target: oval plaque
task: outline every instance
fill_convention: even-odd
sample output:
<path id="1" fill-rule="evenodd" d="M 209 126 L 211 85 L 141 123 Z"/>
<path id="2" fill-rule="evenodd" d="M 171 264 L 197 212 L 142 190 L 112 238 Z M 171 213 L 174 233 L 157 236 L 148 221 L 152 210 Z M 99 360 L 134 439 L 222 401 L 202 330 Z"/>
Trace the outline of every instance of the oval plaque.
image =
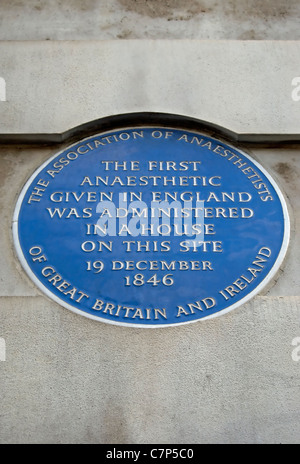
<path id="1" fill-rule="evenodd" d="M 14 239 L 18 255 L 25 270 L 40 289 L 59 304 L 79 314 L 108 323 L 138 327 L 162 327 L 189 323 L 218 316 L 246 302 L 274 278 L 285 256 L 289 240 L 289 221 L 286 203 L 276 183 L 260 165 L 243 152 L 219 140 L 195 132 L 159 127 L 138 127 L 99 134 L 78 142 L 53 157 L 37 170 L 25 185 L 17 204 L 14 217 Z"/>

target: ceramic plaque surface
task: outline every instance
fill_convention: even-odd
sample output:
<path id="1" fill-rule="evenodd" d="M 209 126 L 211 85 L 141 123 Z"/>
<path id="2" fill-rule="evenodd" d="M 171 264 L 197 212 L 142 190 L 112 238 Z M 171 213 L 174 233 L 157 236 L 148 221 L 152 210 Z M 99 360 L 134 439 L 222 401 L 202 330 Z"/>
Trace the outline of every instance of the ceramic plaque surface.
<path id="1" fill-rule="evenodd" d="M 285 201 L 277 185 L 268 173 L 247 154 L 221 141 L 195 132 L 161 127 L 134 127 L 100 134 L 82 140 L 54 156 L 36 171 L 26 184 L 18 200 L 13 221 L 14 240 L 19 259 L 28 275 L 42 291 L 62 306 L 87 317 L 109 323 L 140 327 L 162 327 L 187 323 L 218 316 L 243 304 L 260 291 L 273 279 L 285 256 L 289 240 L 289 219 Z"/>

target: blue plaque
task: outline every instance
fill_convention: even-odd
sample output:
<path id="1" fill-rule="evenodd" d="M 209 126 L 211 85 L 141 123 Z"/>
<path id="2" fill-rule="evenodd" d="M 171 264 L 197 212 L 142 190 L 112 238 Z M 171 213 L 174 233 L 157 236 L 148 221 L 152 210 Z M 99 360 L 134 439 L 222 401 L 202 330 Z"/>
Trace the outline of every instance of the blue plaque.
<path id="1" fill-rule="evenodd" d="M 17 204 L 13 222 L 14 240 L 19 258 L 27 274 L 43 292 L 59 304 L 79 314 L 107 323 L 136 327 L 165 327 L 189 323 L 221 315 L 245 303 L 270 283 L 281 266 L 288 247 L 290 226 L 286 203 L 280 190 L 269 174 L 247 154 L 221 141 L 196 132 L 160 127 L 136 127 L 95 135 L 79 142 L 55 155 L 35 172 L 24 187 Z"/>

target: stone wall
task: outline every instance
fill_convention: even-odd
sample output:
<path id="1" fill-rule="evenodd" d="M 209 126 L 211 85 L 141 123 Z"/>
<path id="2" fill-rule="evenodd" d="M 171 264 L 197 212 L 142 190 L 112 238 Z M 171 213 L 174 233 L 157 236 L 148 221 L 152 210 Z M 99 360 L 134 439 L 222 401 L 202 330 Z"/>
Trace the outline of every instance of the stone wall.
<path id="1" fill-rule="evenodd" d="M 299 39 L 299 1 L 258 1 L 225 2 L 132 0 L 47 2 L 30 0 L 1 2 L 0 45 L 0 75 L 6 79 L 6 101 L 0 101 L 0 218 L 1 222 L 0 311 L 0 443 L 158 443 L 162 444 L 213 443 L 298 443 L 300 435 L 299 363 L 300 311 L 300 245 L 299 240 L 300 212 L 300 103 L 291 99 L 292 79 L 300 73 L 299 42 L 171 40 L 176 39 Z M 288 201 L 292 225 L 291 242 L 286 260 L 271 286 L 248 303 L 218 318 L 184 326 L 152 330 L 114 326 L 90 320 L 71 312 L 48 299 L 25 275 L 15 254 L 12 233 L 12 216 L 18 196 L 26 181 L 43 162 L 88 131 L 99 131 L 116 116 L 132 112 L 142 114 L 159 112 L 177 114 L 193 120 L 204 120 L 214 129 L 223 129 L 223 135 L 252 155 L 277 181 Z M 168 40 L 118 40 L 117 39 L 170 39 Z"/>
<path id="2" fill-rule="evenodd" d="M 157 39 L 246 40 L 296 40 L 300 39 L 299 24 L 300 5 L 297 0 L 166 0 L 50 0 L 1 0 L 0 40 L 101 40 L 124 39 Z"/>

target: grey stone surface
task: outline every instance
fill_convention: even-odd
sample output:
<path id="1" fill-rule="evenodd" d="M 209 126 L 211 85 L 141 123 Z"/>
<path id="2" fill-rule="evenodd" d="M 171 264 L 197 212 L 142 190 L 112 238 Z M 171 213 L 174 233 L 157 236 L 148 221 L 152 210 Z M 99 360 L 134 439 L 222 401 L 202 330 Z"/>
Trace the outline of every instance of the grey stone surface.
<path id="1" fill-rule="evenodd" d="M 1 0 L 0 29 L 0 40 L 67 40 L 154 39 L 198 39 L 279 40 L 294 40 L 300 38 L 299 26 L 300 6 L 298 0 L 152 0 Z"/>
<path id="2" fill-rule="evenodd" d="M 148 330 L 112 326 L 77 315 L 54 303 L 40 293 L 22 271 L 14 253 L 10 230 L 14 206 L 21 189 L 34 170 L 61 147 L 0 146 L 1 189 L 0 194 L 0 218 L 2 226 L 0 280 L 0 337 L 6 341 L 6 362 L 0 362 L 0 443 L 159 443 L 163 444 L 212 443 L 298 443 L 300 436 L 299 364 L 292 357 L 294 347 L 291 342 L 300 335 L 299 258 L 299 147 L 254 149 L 252 154 L 274 176 L 289 200 L 293 221 L 292 241 L 285 265 L 269 292 L 257 297 L 247 304 L 221 317 L 181 327 Z"/>
<path id="3" fill-rule="evenodd" d="M 292 222 L 291 243 L 285 263 L 271 286 L 248 303 L 221 317 L 185 326 L 150 330 L 119 327 L 90 320 L 59 306 L 42 294 L 26 276 L 15 255 L 11 230 L 13 212 L 19 194 L 26 181 L 42 163 L 66 145 L 4 146 L 4 135 L 19 140 L 46 140 L 92 120 L 130 112 L 159 112 L 180 114 L 218 124 L 244 137 L 289 138 L 290 134 L 300 136 L 300 102 L 292 101 L 292 78 L 299 76 L 300 62 L 299 22 L 300 6 L 299 0 L 214 0 L 108 0 L 39 0 L 1 0 L 0 12 L 0 76 L 6 80 L 6 101 L 0 101 L 0 219 L 1 223 L 0 246 L 0 349 L 7 348 L 0 356 L 0 443 L 159 443 L 163 444 L 216 443 L 300 443 L 299 413 L 300 347 L 295 358 L 295 341 L 300 341 L 300 240 L 299 236 L 300 216 L 300 146 L 245 147 L 275 178 L 288 200 Z"/>
<path id="4" fill-rule="evenodd" d="M 1 298 L 1 335 L 5 337 L 7 350 L 6 361 L 0 363 L 1 386 L 0 399 L 0 443 L 150 443 L 169 444 L 210 443 L 299 443 L 300 433 L 299 363 L 292 360 L 292 340 L 299 335 L 300 297 L 258 297 L 243 307 L 220 318 L 177 328 L 147 330 L 117 327 L 95 322 L 74 314 L 41 297 Z"/>
<path id="5" fill-rule="evenodd" d="M 292 79 L 299 75 L 300 63 L 300 42 L 238 41 L 212 41 L 130 40 L 126 41 L 22 42 L 0 42 L 0 69 L 7 86 L 7 101 L 0 104 L 1 135 L 14 137 L 17 133 L 23 135 L 24 140 L 30 133 L 42 139 L 52 134 L 60 134 L 82 124 L 105 117 L 133 112 L 157 112 L 177 114 L 206 121 L 226 128 L 238 134 L 268 135 L 273 138 L 295 134 L 299 140 L 300 117 L 299 103 L 292 100 Z"/>

